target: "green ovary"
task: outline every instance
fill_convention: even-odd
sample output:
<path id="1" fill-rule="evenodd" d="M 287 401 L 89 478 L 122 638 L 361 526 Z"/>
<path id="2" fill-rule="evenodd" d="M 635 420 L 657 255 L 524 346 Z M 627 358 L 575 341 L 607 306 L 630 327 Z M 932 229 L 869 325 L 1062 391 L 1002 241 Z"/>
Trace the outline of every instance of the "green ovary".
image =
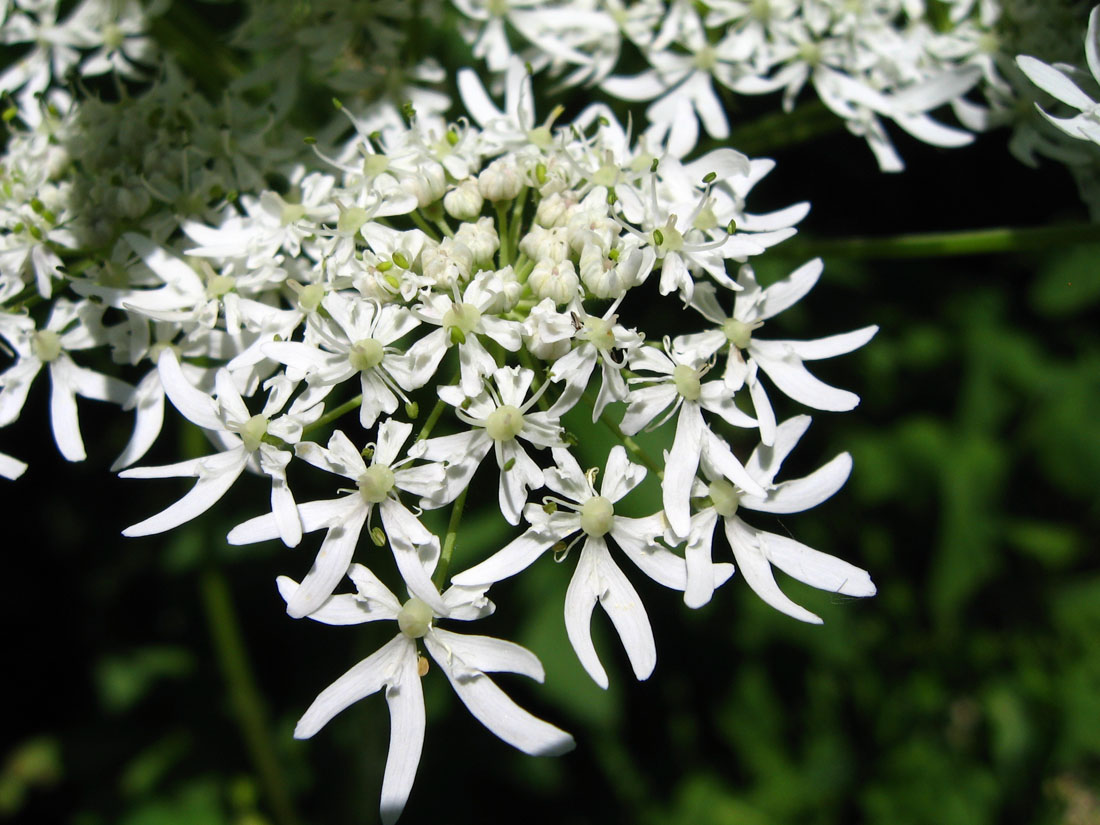
<path id="1" fill-rule="evenodd" d="M 397 619 L 400 631 L 409 638 L 421 638 L 431 629 L 431 625 L 434 615 L 429 605 L 417 598 L 413 597 L 404 604 L 398 614 Z"/>
<path id="2" fill-rule="evenodd" d="M 594 496 L 584 503 L 581 510 L 581 528 L 588 535 L 594 537 L 601 537 L 610 531 L 614 517 L 614 511 L 612 503 L 606 498 L 602 496 Z"/>
<path id="3" fill-rule="evenodd" d="M 686 365 L 679 365 L 674 368 L 673 377 L 677 392 L 685 399 L 689 401 L 697 401 L 701 395 L 701 385 L 698 371 Z"/>
<path id="4" fill-rule="evenodd" d="M 260 445 L 267 432 L 269 420 L 266 416 L 260 415 L 254 415 L 242 426 L 239 432 L 245 447 L 250 452 L 255 451 Z"/>
<path id="5" fill-rule="evenodd" d="M 372 504 L 379 503 L 385 500 L 394 486 L 395 478 L 393 471 L 386 465 L 376 464 L 367 468 L 357 481 L 357 486 L 361 495 L 365 501 Z"/>
<path id="6" fill-rule="evenodd" d="M 708 488 L 708 494 L 717 513 L 724 518 L 732 517 L 738 509 L 740 496 L 734 486 L 722 479 L 712 481 Z"/>
<path id="7" fill-rule="evenodd" d="M 517 408 L 511 405 L 502 405 L 489 415 L 485 427 L 490 437 L 496 441 L 507 441 L 512 440 L 523 430 L 524 418 L 522 412 Z"/>
<path id="8" fill-rule="evenodd" d="M 58 358 L 62 351 L 60 336 L 52 330 L 42 330 L 35 333 L 32 338 L 32 351 L 42 362 L 49 363 Z"/>
<path id="9" fill-rule="evenodd" d="M 722 324 L 722 331 L 729 342 L 735 347 L 742 350 L 747 348 L 751 340 L 751 335 L 753 327 L 740 321 L 730 318 Z"/>
<path id="10" fill-rule="evenodd" d="M 369 370 L 381 363 L 384 353 L 383 345 L 374 338 L 366 338 L 355 343 L 349 350 L 348 359 L 353 369 L 362 372 Z"/>

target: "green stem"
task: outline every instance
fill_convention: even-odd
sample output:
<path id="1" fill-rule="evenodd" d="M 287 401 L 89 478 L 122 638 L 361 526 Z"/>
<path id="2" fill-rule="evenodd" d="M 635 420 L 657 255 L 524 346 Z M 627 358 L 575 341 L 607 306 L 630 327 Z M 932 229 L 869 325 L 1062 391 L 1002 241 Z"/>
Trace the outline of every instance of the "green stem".
<path id="1" fill-rule="evenodd" d="M 362 403 L 362 394 L 355 397 L 324 414 L 314 422 L 304 427 L 302 433 L 303 440 L 306 435 L 323 427 L 354 409 L 358 408 Z"/>
<path id="2" fill-rule="evenodd" d="M 428 438 L 442 414 L 447 405 L 442 399 L 438 399 L 417 436 L 416 441 L 421 441 Z"/>
<path id="3" fill-rule="evenodd" d="M 430 238 L 435 242 L 439 242 L 441 238 L 431 226 L 417 210 L 413 210 L 409 215 L 415 225 L 419 228 Z"/>
<path id="4" fill-rule="evenodd" d="M 506 204 L 504 201 L 496 201 L 494 205 L 497 217 L 497 229 L 500 246 L 498 254 L 499 256 L 499 268 L 502 269 L 512 263 L 512 251 L 509 246 L 510 235 Z"/>
<path id="5" fill-rule="evenodd" d="M 843 121 L 818 100 L 799 106 L 791 112 L 777 112 L 766 115 L 735 130 L 727 144 L 751 156 L 774 153 L 777 149 L 800 144 L 823 135 L 836 131 L 843 127 Z"/>
<path id="6" fill-rule="evenodd" d="M 218 663 L 226 682 L 235 718 L 277 825 L 296 825 L 299 820 L 284 776 L 276 756 L 276 750 L 261 696 L 251 669 L 226 578 L 215 562 L 211 561 L 205 567 L 200 576 L 200 588 L 204 610 Z"/>
<path id="7" fill-rule="evenodd" d="M 1100 225 L 1088 223 L 1077 223 L 1050 227 L 1000 228 L 892 236 L 881 238 L 854 238 L 838 240 L 819 240 L 795 238 L 782 246 L 783 253 L 799 258 L 822 256 L 827 257 L 857 259 L 885 259 L 956 256 L 979 254 L 997 254 L 1054 248 L 1077 243 L 1100 242 Z"/>
<path id="8" fill-rule="evenodd" d="M 641 461 L 659 478 L 663 478 L 664 468 L 652 459 L 638 443 L 631 437 L 626 435 L 617 424 L 609 419 L 604 415 L 599 419 L 612 433 L 615 437 L 627 450 Z M 595 401 L 589 392 L 585 391 L 581 396 L 590 409 L 595 409 Z"/>
<path id="9" fill-rule="evenodd" d="M 433 581 L 438 589 L 443 590 L 443 585 L 446 580 L 457 538 L 458 529 L 461 522 L 466 497 L 469 486 L 458 495 L 454 502 L 442 548 L 439 563 L 433 576 Z"/>

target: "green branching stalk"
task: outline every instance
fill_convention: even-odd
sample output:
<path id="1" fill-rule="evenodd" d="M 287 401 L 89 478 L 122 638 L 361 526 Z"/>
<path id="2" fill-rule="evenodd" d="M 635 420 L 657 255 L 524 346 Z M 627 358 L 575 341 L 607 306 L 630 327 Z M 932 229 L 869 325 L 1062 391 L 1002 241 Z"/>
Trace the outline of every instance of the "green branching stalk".
<path id="1" fill-rule="evenodd" d="M 441 591 L 446 580 L 457 538 L 458 531 L 462 518 L 468 486 L 458 496 L 454 502 L 442 548 L 439 562 L 433 576 L 433 582 Z"/>
<path id="2" fill-rule="evenodd" d="M 618 425 L 603 415 L 599 419 L 604 425 L 627 450 L 645 464 L 645 466 L 659 478 L 663 478 L 664 473 L 663 467 L 658 463 L 631 437 L 626 435 Z M 590 409 L 595 409 L 595 400 L 587 390 L 582 394 L 582 398 Z"/>
<path id="3" fill-rule="evenodd" d="M 1100 225 L 1083 223 L 1056 226 L 1016 228 L 1007 227 L 953 232 L 899 235 L 880 238 L 855 238 L 819 241 L 809 238 L 796 237 L 783 246 L 782 254 L 801 259 L 813 257 L 860 259 L 888 259 L 959 256 L 981 254 L 999 254 L 1046 250 L 1079 243 L 1100 242 Z"/>
<path id="4" fill-rule="evenodd" d="M 314 422 L 304 427 L 302 432 L 303 438 L 308 434 L 320 429 L 351 411 L 361 406 L 362 402 L 362 395 L 360 394 L 338 406 L 330 410 L 324 414 Z"/>

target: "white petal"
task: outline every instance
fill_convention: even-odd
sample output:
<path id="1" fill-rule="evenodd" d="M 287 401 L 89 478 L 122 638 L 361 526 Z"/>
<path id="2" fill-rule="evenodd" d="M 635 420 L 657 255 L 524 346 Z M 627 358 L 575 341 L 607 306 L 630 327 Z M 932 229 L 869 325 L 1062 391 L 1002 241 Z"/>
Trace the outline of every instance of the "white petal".
<path id="1" fill-rule="evenodd" d="M 51 383 L 50 414 L 51 428 L 60 453 L 70 462 L 82 461 L 87 457 L 79 428 L 78 414 L 74 389 L 67 379 L 66 361 L 71 365 L 71 360 L 64 356 L 51 364 L 49 370 Z"/>
<path id="2" fill-rule="evenodd" d="M 216 503 L 228 490 L 244 470 L 249 455 L 241 448 L 206 458 L 200 466 L 200 475 L 194 487 L 178 501 L 159 513 L 124 530 L 122 534 L 131 538 L 165 532 L 202 514 Z M 135 477 L 135 469 L 122 474 Z"/>
<path id="3" fill-rule="evenodd" d="M 764 499 L 747 495 L 742 498 L 740 503 L 747 508 L 765 512 L 782 514 L 800 512 L 816 506 L 836 493 L 845 483 L 851 471 L 852 461 L 849 454 L 843 452 L 825 465 L 809 475 L 799 479 L 783 482 L 768 491 L 768 495 Z"/>
<path id="4" fill-rule="evenodd" d="M 355 665 L 323 691 L 314 701 L 299 720 L 294 731 L 294 737 L 300 739 L 310 738 L 337 714 L 355 702 L 378 691 L 386 684 L 392 682 L 401 671 L 402 660 L 411 656 L 415 668 L 416 655 L 413 643 L 401 633 L 373 654 Z"/>
<path id="5" fill-rule="evenodd" d="M 287 607 L 287 613 L 293 618 L 300 618 L 308 615 L 318 608 L 331 594 L 347 572 L 367 514 L 366 506 L 350 511 L 344 523 L 330 526 L 313 564 Z"/>
<path id="6" fill-rule="evenodd" d="M 810 623 L 821 624 L 822 620 L 816 615 L 796 604 L 781 591 L 774 579 L 770 563 L 761 546 L 762 533 L 750 527 L 734 515 L 725 520 L 726 534 L 742 576 L 759 597 L 772 607 L 796 619 Z"/>
<path id="7" fill-rule="evenodd" d="M 380 814 L 383 825 L 392 825 L 399 817 L 405 805 L 413 784 L 421 755 L 425 729 L 425 715 L 422 686 L 418 672 L 418 662 L 414 647 L 400 659 L 399 668 L 392 681 L 388 682 L 385 694 L 390 714 L 390 732 L 389 747 L 380 800 Z"/>
<path id="8" fill-rule="evenodd" d="M 764 532 L 761 537 L 766 555 L 771 563 L 792 577 L 819 589 L 854 597 L 866 597 L 876 595 L 876 588 L 867 572 L 838 558 L 816 550 L 784 536 Z"/>
<path id="9" fill-rule="evenodd" d="M 157 365 L 163 387 L 168 398 L 180 413 L 193 423 L 205 429 L 220 430 L 225 427 L 217 414 L 217 407 L 212 397 L 194 387 L 184 376 L 172 347 L 165 347 L 158 360 Z"/>
<path id="10" fill-rule="evenodd" d="M 1051 66 L 1033 57 L 1023 55 L 1016 58 L 1017 65 L 1034 84 L 1062 102 L 1081 111 L 1088 110 L 1094 105 L 1092 99 L 1067 77 Z"/>
<path id="11" fill-rule="evenodd" d="M 625 448 L 621 445 L 615 445 L 609 453 L 605 469 L 605 473 L 602 483 L 601 494 L 611 502 L 616 503 L 643 481 L 647 473 L 646 467 L 630 462 L 627 457 Z"/>
<path id="12" fill-rule="evenodd" d="M 347 518 L 351 512 L 363 506 L 362 499 L 356 494 L 335 499 L 307 502 L 297 506 L 303 532 L 310 532 L 338 524 Z M 279 528 L 273 512 L 246 521 L 233 528 L 227 536 L 227 542 L 232 545 L 241 545 L 276 539 L 280 537 Z"/>
<path id="13" fill-rule="evenodd" d="M 685 548 L 685 557 L 687 580 L 684 592 L 684 602 L 687 607 L 695 609 L 707 604 L 711 600 L 715 587 L 714 568 L 711 551 L 714 531 L 717 520 L 717 514 L 713 507 L 692 515 L 691 533 Z"/>
<path id="14" fill-rule="evenodd" d="M 626 554 L 646 575 L 663 586 L 682 591 L 687 585 L 685 560 L 658 543 L 654 540 L 663 533 L 666 522 L 661 512 L 649 517 L 637 519 L 616 516 L 611 532 L 612 536 Z"/>
<path id="15" fill-rule="evenodd" d="M 385 619 L 395 620 L 397 614 L 388 610 L 372 609 L 371 603 L 352 594 L 334 594 L 308 617 L 321 623 L 337 626 L 358 624 Z M 276 579 L 278 589 L 285 602 L 289 602 L 299 588 L 299 584 L 288 577 L 282 576 Z"/>
<path id="16" fill-rule="evenodd" d="M 471 568 L 451 577 L 452 583 L 462 586 L 469 586 L 481 584 L 491 584 L 516 574 L 527 568 L 561 537 L 552 532 L 531 529 L 525 532 L 485 560 Z"/>
<path id="17" fill-rule="evenodd" d="M 474 716 L 492 732 L 506 742 L 526 753 L 539 756 L 557 755 L 571 750 L 575 744 L 571 736 L 552 725 L 537 718 L 517 705 L 486 675 L 459 656 L 446 645 L 446 637 L 433 630 L 424 637 L 425 646 L 444 672 L 458 696 Z"/>
<path id="18" fill-rule="evenodd" d="M 433 628 L 432 633 L 434 640 L 439 642 L 468 666 L 484 672 L 508 672 L 524 675 L 541 683 L 545 678 L 545 672 L 537 656 L 527 649 L 517 644 L 489 636 L 459 634 L 439 628 Z"/>
<path id="19" fill-rule="evenodd" d="M 664 476 L 662 483 L 663 505 L 668 522 L 678 536 L 686 537 L 690 528 L 690 492 L 700 457 L 704 426 L 700 407 L 697 403 L 685 402 L 681 407 L 672 447 L 667 457 Z"/>

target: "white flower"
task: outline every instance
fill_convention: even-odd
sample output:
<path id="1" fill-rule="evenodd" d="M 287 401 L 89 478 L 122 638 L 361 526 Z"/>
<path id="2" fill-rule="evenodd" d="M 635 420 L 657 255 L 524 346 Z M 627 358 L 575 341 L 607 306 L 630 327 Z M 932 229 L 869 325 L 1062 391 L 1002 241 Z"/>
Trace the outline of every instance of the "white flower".
<path id="1" fill-rule="evenodd" d="M 100 322 L 103 310 L 86 301 L 75 304 L 65 299 L 57 299 L 44 328 L 36 331 L 32 321 L 24 316 L 0 315 L 0 333 L 10 342 L 18 357 L 17 362 L 0 375 L 0 427 L 10 424 L 19 417 L 34 379 L 45 365 L 50 376 L 50 424 L 59 451 L 68 461 L 82 461 L 87 457 L 79 425 L 76 396 L 122 405 L 127 401 L 133 388 L 121 380 L 77 365 L 69 353 L 106 344 L 105 331 Z"/>
<path id="2" fill-rule="evenodd" d="M 750 495 L 727 481 L 706 450 L 701 465 L 707 481 L 695 479 L 694 496 L 705 497 L 707 504 L 692 516 L 691 533 L 685 551 L 688 581 L 684 602 L 693 608 L 706 603 L 719 582 L 714 576 L 711 561 L 711 544 L 716 521 L 723 518 L 726 535 L 742 577 L 763 600 L 776 609 L 804 622 L 819 623 L 823 620 L 790 600 L 777 586 L 771 569 L 773 565 L 791 576 L 814 587 L 849 596 L 864 597 L 876 594 L 868 572 L 788 538 L 751 527 L 736 514 L 740 507 L 781 515 L 810 509 L 833 495 L 846 482 L 852 467 L 851 457 L 844 452 L 806 477 L 776 484 L 774 480 L 781 464 L 809 426 L 811 417 L 803 415 L 789 419 L 778 426 L 774 446 L 759 445 L 745 465 L 750 475 L 767 491 L 764 496 Z"/>
<path id="3" fill-rule="evenodd" d="M 703 284 L 696 292 L 691 305 L 719 328 L 700 333 L 676 337 L 673 350 L 692 353 L 698 357 L 708 358 L 728 344 L 730 350 L 724 378 L 731 387 L 748 386 L 755 408 L 763 442 L 773 444 L 775 417 L 765 389 L 757 379 L 757 366 L 790 398 L 813 408 L 831 411 L 852 410 L 860 401 L 856 394 L 830 386 L 810 374 L 802 361 L 832 357 L 852 351 L 866 344 L 879 330 L 876 325 L 811 341 L 759 340 L 755 335 L 765 321 L 797 302 L 815 285 L 823 269 L 821 259 L 814 259 L 795 270 L 791 275 L 764 289 L 760 289 L 750 265 L 742 266 L 738 278 L 741 291 L 736 295 L 732 317 L 727 317 L 717 300 L 713 289 Z"/>
<path id="4" fill-rule="evenodd" d="M 561 429 L 555 417 L 543 412 L 530 412 L 546 385 L 524 401 L 535 374 L 530 370 L 518 367 L 501 367 L 493 372 L 494 387 L 488 384 L 475 396 L 466 396 L 460 387 L 451 385 L 438 388 L 438 397 L 455 407 L 456 417 L 473 428 L 466 432 L 429 439 L 422 444 L 424 459 L 449 462 L 447 483 L 425 499 L 434 507 L 453 499 L 468 486 L 471 476 L 492 448 L 500 471 L 498 495 L 501 511 L 510 524 L 517 524 L 529 489 L 539 488 L 543 482 L 543 473 L 518 442 L 521 438 L 540 448 L 561 446 Z"/>
<path id="5" fill-rule="evenodd" d="M 415 596 L 402 604 L 369 569 L 355 563 L 348 571 L 358 593 L 331 596 L 309 618 L 329 624 L 346 625 L 382 620 L 395 620 L 400 631 L 390 642 L 346 672 L 318 696 L 298 722 L 294 735 L 300 739 L 311 738 L 337 714 L 355 702 L 384 689 L 391 719 L 390 742 L 381 794 L 380 814 L 385 825 L 395 822 L 403 811 L 415 777 L 423 745 L 425 718 L 421 678 L 428 670 L 427 662 L 418 655 L 418 639 L 446 676 L 461 701 L 482 724 L 507 743 L 528 754 L 539 756 L 559 755 L 574 748 L 572 736 L 519 707 L 485 674 L 493 672 L 512 672 L 543 682 L 544 671 L 536 655 L 519 645 L 491 637 L 458 634 L 435 626 L 437 619 L 475 620 L 493 612 L 493 605 L 484 595 L 485 588 L 451 587 L 441 595 L 435 591 L 434 608 Z M 286 577 L 278 579 L 280 592 L 289 604 L 294 602 L 298 585 Z"/>
<path id="6" fill-rule="evenodd" d="M 1033 83 L 1058 100 L 1081 113 L 1071 118 L 1058 118 L 1049 114 L 1036 104 L 1041 114 L 1068 135 L 1100 145 L 1100 105 L 1084 92 L 1069 77 L 1072 67 L 1057 68 L 1030 56 L 1022 55 L 1016 58 L 1017 64 Z M 1087 65 L 1096 83 L 1100 83 L 1100 6 L 1096 6 L 1090 13 L 1085 40 L 1085 50 Z"/>
<path id="7" fill-rule="evenodd" d="M 383 526 L 397 564 L 409 590 L 439 609 L 438 596 L 424 569 L 423 559 L 438 557 L 439 542 L 400 501 L 399 491 L 425 496 L 437 490 L 443 481 L 444 468 L 437 464 L 410 466 L 413 456 L 398 460 L 401 449 L 413 428 L 410 424 L 387 419 L 379 425 L 370 465 L 342 431 L 335 430 L 326 449 L 309 441 L 296 446 L 296 455 L 314 466 L 355 481 L 356 489 L 337 499 L 308 502 L 298 507 L 304 533 L 326 528 L 326 535 L 310 570 L 288 606 L 288 614 L 297 619 L 311 614 L 328 598 L 348 570 L 364 524 L 370 529 L 369 521 L 376 506 L 380 512 Z M 275 538 L 279 533 L 274 515 L 256 517 L 233 528 L 226 538 L 230 544 L 248 544 Z"/>
<path id="8" fill-rule="evenodd" d="M 628 407 L 621 426 L 626 435 L 636 434 L 664 410 L 669 409 L 659 424 L 678 414 L 673 446 L 667 455 L 662 488 L 665 515 L 675 534 L 682 538 L 688 535 L 690 515 L 690 488 L 705 444 L 721 441 L 704 422 L 703 409 L 721 416 L 729 424 L 739 427 L 756 427 L 758 422 L 738 409 L 733 399 L 735 389 L 720 380 L 701 382 L 708 369 L 699 352 L 672 351 L 669 355 L 651 347 L 640 347 L 631 355 L 631 369 L 653 372 L 654 376 L 641 375 L 628 380 L 632 384 L 646 384 L 632 389 L 627 397 Z M 722 463 L 722 471 L 746 489 L 761 495 L 763 491 L 728 450 Z"/>
<path id="9" fill-rule="evenodd" d="M 286 481 L 285 469 L 292 455 L 263 439 L 269 434 L 288 444 L 298 441 L 305 425 L 317 419 L 323 413 L 323 404 L 301 409 L 296 401 L 286 414 L 273 418 L 286 404 L 295 385 L 283 376 L 275 376 L 267 385 L 271 391 L 261 413 L 252 416 L 240 395 L 228 370 L 220 369 L 215 377 L 217 400 L 193 386 L 184 376 L 174 350 L 169 347 L 163 350 L 158 360 L 158 370 L 165 393 L 180 413 L 193 423 L 209 431 L 209 435 L 224 447 L 222 452 L 169 465 L 126 469 L 119 475 L 124 478 L 162 478 L 195 476 L 197 480 L 193 488 L 179 500 L 161 512 L 124 530 L 123 535 L 135 537 L 162 533 L 199 516 L 219 501 L 247 467 L 272 478 L 271 505 L 278 534 L 288 546 L 295 546 L 301 539 L 302 529 L 292 495 Z"/>
<path id="10" fill-rule="evenodd" d="M 597 600 L 611 619 L 627 653 L 637 679 L 648 679 L 656 665 L 656 649 L 648 617 L 638 594 L 611 557 L 605 537 L 609 535 L 623 551 L 647 576 L 667 587 L 684 591 L 688 582 L 685 561 L 655 541 L 664 529 L 661 513 L 645 518 L 629 518 L 616 514 L 613 506 L 645 478 L 646 469 L 627 460 L 625 449 L 618 444 L 610 450 L 600 494 L 594 491 L 594 470 L 586 476 L 568 450 L 557 448 L 553 453 L 557 468 L 545 471 L 546 486 L 564 498 L 546 497 L 544 505 L 531 504 L 523 512 L 531 528 L 485 561 L 451 578 L 456 585 L 488 585 L 524 570 L 552 546 L 579 532 L 579 536 L 555 555 L 560 559 L 583 537 L 580 558 L 565 597 L 565 620 L 568 636 L 585 670 L 604 689 L 609 681 L 592 644 L 590 625 L 591 615 Z M 714 578 L 723 581 L 734 573 L 730 564 L 715 565 Z"/>
<path id="11" fill-rule="evenodd" d="M 354 376 L 359 375 L 362 397 L 359 420 L 364 429 L 372 427 L 382 413 L 391 414 L 398 410 L 399 400 L 409 403 L 405 392 L 421 386 L 409 368 L 403 352 L 392 345 L 419 325 L 419 320 L 406 308 L 390 304 L 379 306 L 376 302 L 339 293 L 328 293 L 321 302 L 333 320 L 331 324 L 318 323 L 311 329 L 316 343 L 292 342 L 272 342 L 261 347 L 265 355 L 290 367 L 305 378 L 310 388 L 306 394 L 311 403 L 325 398 L 331 390 Z"/>

